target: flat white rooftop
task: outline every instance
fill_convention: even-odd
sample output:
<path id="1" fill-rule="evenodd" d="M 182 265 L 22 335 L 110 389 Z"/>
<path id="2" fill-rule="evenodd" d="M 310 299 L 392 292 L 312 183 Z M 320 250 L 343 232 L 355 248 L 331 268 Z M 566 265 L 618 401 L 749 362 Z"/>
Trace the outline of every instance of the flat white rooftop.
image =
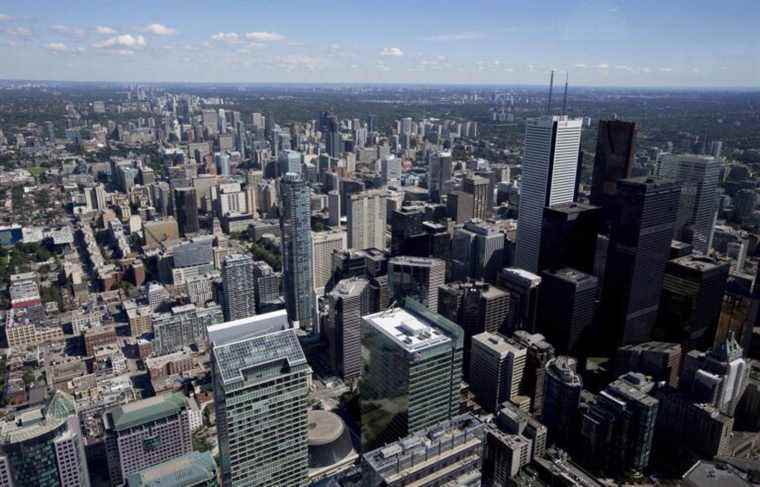
<path id="1" fill-rule="evenodd" d="M 416 352 L 445 343 L 451 342 L 451 339 L 427 321 L 412 314 L 402 308 L 398 307 L 363 317 L 367 323 L 387 336 L 398 345 L 409 352 Z"/>

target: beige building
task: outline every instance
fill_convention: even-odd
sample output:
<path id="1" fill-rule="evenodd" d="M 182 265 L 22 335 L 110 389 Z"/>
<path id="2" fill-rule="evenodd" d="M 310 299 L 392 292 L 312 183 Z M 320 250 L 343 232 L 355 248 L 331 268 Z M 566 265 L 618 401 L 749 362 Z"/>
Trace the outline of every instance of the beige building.
<path id="1" fill-rule="evenodd" d="M 349 248 L 358 249 L 375 248 L 382 249 L 386 248 L 386 222 L 387 218 L 386 209 L 386 201 L 387 197 L 384 190 L 371 190 L 351 195 L 346 211 L 347 215 L 348 239 Z"/>
<path id="2" fill-rule="evenodd" d="M 347 248 L 347 239 L 346 232 L 342 231 L 330 231 L 326 232 L 312 232 L 313 277 L 314 289 L 317 291 L 324 289 L 332 274 L 332 255 L 335 250 L 342 250 Z"/>

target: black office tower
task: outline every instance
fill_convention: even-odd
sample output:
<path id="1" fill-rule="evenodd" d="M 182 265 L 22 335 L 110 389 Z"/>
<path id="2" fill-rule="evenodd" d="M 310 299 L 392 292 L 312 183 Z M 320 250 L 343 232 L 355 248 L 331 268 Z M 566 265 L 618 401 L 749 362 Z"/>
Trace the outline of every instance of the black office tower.
<path id="1" fill-rule="evenodd" d="M 617 120 L 600 120 L 599 124 L 596 150 L 593 168 L 590 200 L 591 204 L 602 207 L 602 232 L 608 232 L 616 211 L 614 207 L 618 181 L 631 177 L 635 156 L 635 140 L 638 126 L 634 123 Z"/>
<path id="2" fill-rule="evenodd" d="M 730 263 L 699 255 L 690 255 L 668 261 L 666 265 L 661 298 L 657 329 L 658 339 L 681 344 L 684 353 L 694 350 L 710 349 L 715 342 L 724 294 L 730 269 Z"/>
<path id="3" fill-rule="evenodd" d="M 607 260 L 602 298 L 602 331 L 605 335 L 606 346 L 605 351 L 612 353 L 617 346 L 650 340 L 654 324 L 657 317 L 664 270 L 669 255 L 673 229 L 678 209 L 681 187 L 673 181 L 650 178 L 631 178 L 617 182 L 617 213 L 612 225 Z"/>
<path id="4" fill-rule="evenodd" d="M 597 207 L 585 204 L 573 202 L 546 207 L 543 214 L 542 232 L 538 268 L 539 272 L 547 269 L 552 270 L 564 267 L 570 267 L 589 274 L 593 273 L 596 243 L 599 230 L 601 209 Z"/>
<path id="5" fill-rule="evenodd" d="M 183 236 L 199 232 L 200 228 L 196 192 L 194 188 L 190 187 L 174 188 L 174 210 L 180 234 Z"/>
<path id="6" fill-rule="evenodd" d="M 543 271 L 541 275 L 541 291 L 539 295 L 539 330 L 555 348 L 558 354 L 567 354 L 575 356 L 584 356 L 587 352 L 582 345 L 588 345 L 593 341 L 590 335 L 595 314 L 598 291 L 598 281 L 596 277 L 571 268 L 566 267 L 561 269 Z"/>

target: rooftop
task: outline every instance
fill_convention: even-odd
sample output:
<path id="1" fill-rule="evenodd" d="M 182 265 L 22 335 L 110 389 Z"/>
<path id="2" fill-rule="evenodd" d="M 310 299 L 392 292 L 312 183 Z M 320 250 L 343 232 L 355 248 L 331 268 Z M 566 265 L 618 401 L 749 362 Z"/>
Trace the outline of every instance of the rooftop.
<path id="1" fill-rule="evenodd" d="M 216 477 L 216 464 L 210 452 L 192 452 L 145 469 L 128 476 L 127 483 L 128 487 L 176 487 L 193 486 L 205 481 L 212 480 Z"/>
<path id="2" fill-rule="evenodd" d="M 517 356 L 526 354 L 526 349 L 516 343 L 512 342 L 502 335 L 488 332 L 483 332 L 472 337 L 473 345 L 477 344 L 498 354 L 501 358 L 505 358 L 510 354 Z"/>
<path id="3" fill-rule="evenodd" d="M 187 407 L 187 403 L 186 398 L 181 394 L 174 393 L 166 395 L 157 396 L 129 403 L 112 409 L 106 413 L 107 420 L 110 428 L 116 431 L 120 431 L 178 414 Z"/>
<path id="4" fill-rule="evenodd" d="M 366 316 L 362 318 L 373 327 L 387 336 L 394 342 L 408 352 L 416 352 L 451 342 L 452 340 L 435 327 L 431 326 L 431 322 L 400 307 L 396 307 L 381 312 Z"/>

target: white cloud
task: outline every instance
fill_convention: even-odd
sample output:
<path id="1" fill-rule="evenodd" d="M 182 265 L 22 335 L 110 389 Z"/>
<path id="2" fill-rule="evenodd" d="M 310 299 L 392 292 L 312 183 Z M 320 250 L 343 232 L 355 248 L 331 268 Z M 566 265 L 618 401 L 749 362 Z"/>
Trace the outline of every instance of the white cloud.
<path id="1" fill-rule="evenodd" d="M 176 29 L 168 27 L 164 25 L 158 23 L 154 23 L 147 26 L 143 29 L 146 32 L 156 35 L 162 36 L 173 35 L 176 33 Z"/>
<path id="2" fill-rule="evenodd" d="M 588 67 L 587 64 L 581 63 L 577 64 L 575 64 L 574 67 L 580 69 L 584 69 Z"/>
<path id="3" fill-rule="evenodd" d="M 118 32 L 114 29 L 110 27 L 106 26 L 98 26 L 94 29 L 97 34 L 106 35 L 113 35 L 117 33 Z"/>
<path id="4" fill-rule="evenodd" d="M 605 70 L 608 69 L 609 69 L 609 65 L 604 63 L 596 65 L 596 68 Z"/>
<path id="5" fill-rule="evenodd" d="M 446 34 L 441 34 L 424 37 L 423 40 L 437 42 L 453 41 L 466 40 L 475 40 L 484 39 L 485 37 L 484 33 L 474 32 L 460 32 L 462 33 Z"/>
<path id="6" fill-rule="evenodd" d="M 249 32 L 245 34 L 245 38 L 251 41 L 258 42 L 276 42 L 283 41 L 287 38 L 281 34 L 273 32 Z"/>
<path id="7" fill-rule="evenodd" d="M 399 48 L 395 47 L 387 47 L 382 49 L 380 53 L 381 56 L 394 57 L 400 57 L 404 55 L 403 51 Z"/>
<path id="8" fill-rule="evenodd" d="M 9 35 L 16 37 L 27 37 L 32 35 L 32 31 L 28 28 L 24 27 L 10 27 L 6 29 L 5 28 L 4 32 Z"/>
<path id="9" fill-rule="evenodd" d="M 211 36 L 211 40 L 222 42 L 228 44 L 239 44 L 241 41 L 239 34 L 232 32 L 226 33 L 220 32 Z"/>
<path id="10" fill-rule="evenodd" d="M 636 70 L 632 67 L 627 65 L 617 65 L 616 64 L 615 69 L 625 71 L 632 72 Z"/>
<path id="11" fill-rule="evenodd" d="M 4 14 L 0 14 L 0 21 L 8 21 L 12 19 L 13 18 L 8 15 Z"/>
<path id="12" fill-rule="evenodd" d="M 67 49 L 66 45 L 62 43 L 50 43 L 45 46 L 48 50 L 60 52 L 66 51 Z"/>
<path id="13" fill-rule="evenodd" d="M 63 25 L 54 25 L 49 28 L 55 32 L 67 36 L 81 37 L 85 35 L 84 29 Z"/>
<path id="14" fill-rule="evenodd" d="M 673 70 L 672 68 L 668 67 L 660 67 L 659 70 L 661 72 L 672 72 Z"/>
<path id="15" fill-rule="evenodd" d="M 146 42 L 143 36 L 141 35 L 132 36 L 131 34 L 122 34 L 124 35 L 115 36 L 94 44 L 93 47 L 98 48 L 129 48 L 142 47 L 146 46 Z"/>

